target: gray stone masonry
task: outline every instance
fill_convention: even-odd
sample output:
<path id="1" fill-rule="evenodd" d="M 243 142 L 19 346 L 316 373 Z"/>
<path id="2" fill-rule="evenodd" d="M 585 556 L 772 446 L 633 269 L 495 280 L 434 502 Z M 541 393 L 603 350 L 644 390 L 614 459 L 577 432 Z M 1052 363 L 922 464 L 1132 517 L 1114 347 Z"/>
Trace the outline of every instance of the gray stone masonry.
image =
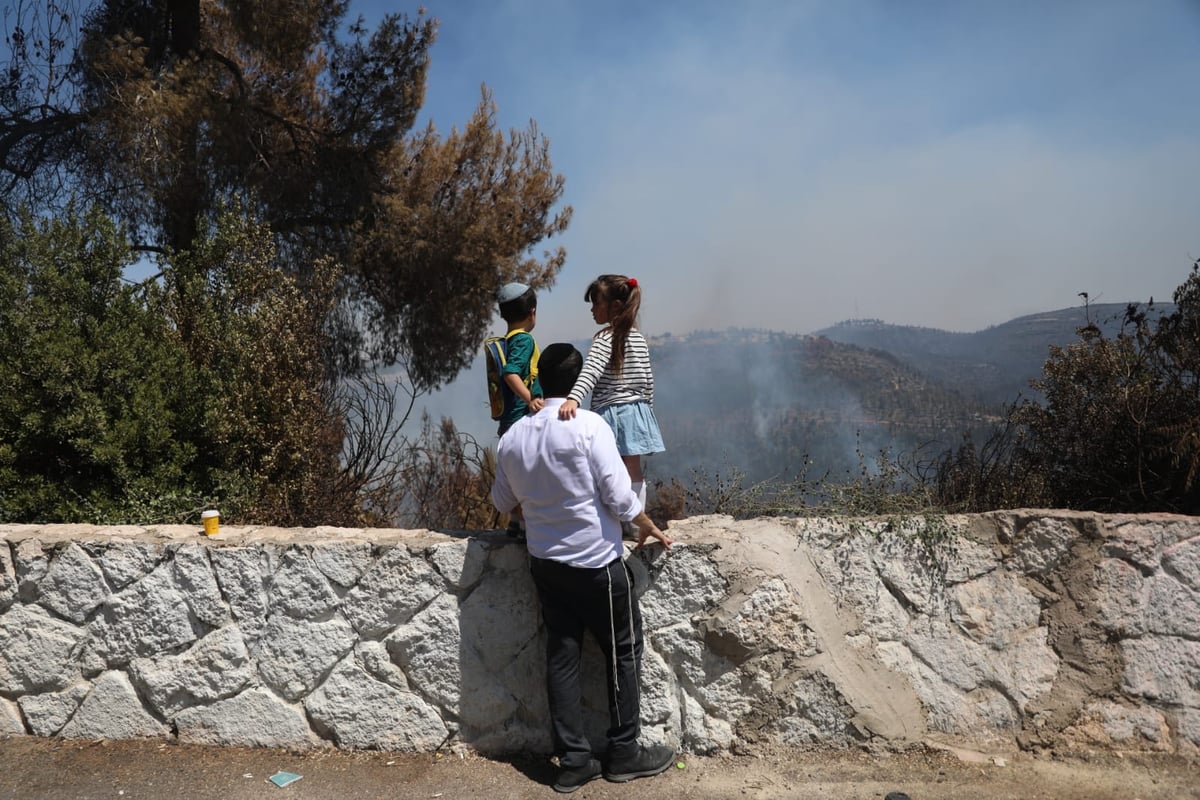
<path id="1" fill-rule="evenodd" d="M 1078 747 L 1200 755 L 1200 519 L 1169 515 L 1119 516 L 1022 509 L 981 515 L 900 519 L 695 518 L 671 523 L 672 550 L 654 546 L 629 555 L 646 622 L 642 706 L 644 737 L 699 754 L 760 745 L 904 745 L 916 742 L 985 748 Z M 544 633 L 523 547 L 500 533 L 226 527 L 207 538 L 198 526 L 122 527 L 0 525 L 0 734 L 100 738 L 150 737 L 219 745 L 363 748 L 418 752 L 459 745 L 489 754 L 550 752 L 544 673 Z M 593 643 L 588 645 L 584 673 L 590 729 L 598 744 L 606 727 L 605 668 Z"/>

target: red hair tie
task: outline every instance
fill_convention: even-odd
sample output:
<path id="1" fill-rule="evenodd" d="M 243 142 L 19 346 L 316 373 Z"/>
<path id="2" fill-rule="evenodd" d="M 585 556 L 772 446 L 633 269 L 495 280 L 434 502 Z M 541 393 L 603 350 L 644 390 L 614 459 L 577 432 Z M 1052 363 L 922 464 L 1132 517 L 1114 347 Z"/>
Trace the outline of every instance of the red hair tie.
<path id="1" fill-rule="evenodd" d="M 630 287 L 635 288 L 638 286 L 638 282 L 636 278 L 628 278 L 627 283 Z"/>

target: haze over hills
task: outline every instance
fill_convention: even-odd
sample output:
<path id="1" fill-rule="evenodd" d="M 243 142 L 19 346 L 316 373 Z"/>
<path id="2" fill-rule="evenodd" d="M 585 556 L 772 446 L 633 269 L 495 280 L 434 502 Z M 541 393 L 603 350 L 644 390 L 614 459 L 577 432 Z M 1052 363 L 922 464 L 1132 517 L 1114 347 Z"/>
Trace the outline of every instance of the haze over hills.
<path id="1" fill-rule="evenodd" d="M 1051 345 L 1065 346 L 1079 340 L 1078 329 L 1090 320 L 1108 335 L 1116 335 L 1128 304 L 1110 303 L 1031 314 L 969 334 L 888 323 L 878 320 L 848 321 L 807 335 L 740 329 L 653 337 L 650 343 L 656 383 L 655 409 L 669 450 L 646 461 L 649 478 L 687 481 L 694 469 L 726 473 L 735 466 L 754 481 L 779 476 L 796 477 L 807 462 L 807 476 L 858 474 L 860 449 L 869 460 L 884 447 L 894 454 L 919 452 L 927 460 L 960 443 L 965 433 L 990 427 L 1018 397 L 1037 397 L 1029 382 L 1040 375 Z M 435 416 L 452 416 L 460 430 L 471 431 L 482 444 L 495 444 L 494 425 L 487 418 L 482 362 L 478 362 L 428 406 Z M 1172 304 L 1154 306 L 1154 313 L 1170 313 Z M 587 342 L 573 343 L 586 352 Z"/>
<path id="2" fill-rule="evenodd" d="M 807 464 L 807 477 L 857 471 L 859 448 L 870 458 L 881 449 L 912 451 L 920 447 L 944 449 L 959 441 L 963 432 L 999 419 L 995 410 L 933 380 L 891 354 L 833 341 L 824 337 L 746 330 L 728 330 L 654 339 L 651 343 L 656 385 L 655 409 L 669 451 L 650 459 L 647 468 L 653 478 L 678 478 L 686 482 L 692 469 L 726 473 L 734 466 L 752 480 L 798 476 Z"/>
<path id="3" fill-rule="evenodd" d="M 1079 339 L 1078 330 L 1090 321 L 1110 336 L 1118 333 L 1128 304 L 1102 304 L 1027 315 L 974 333 L 957 333 L 928 328 L 891 325 L 878 320 L 849 321 L 805 336 L 750 330 L 708 331 L 651 340 L 657 390 L 655 406 L 669 451 L 649 461 L 652 476 L 685 478 L 697 466 L 711 473 L 734 465 L 753 480 L 796 475 L 807 462 L 807 476 L 853 476 L 881 450 L 931 460 L 961 442 L 966 433 L 981 433 L 1002 418 L 1005 407 L 1022 397 L 1038 398 L 1029 383 L 1040 375 L 1052 345 L 1065 346 Z M 1169 313 L 1173 305 L 1153 308 L 1155 313 Z"/>

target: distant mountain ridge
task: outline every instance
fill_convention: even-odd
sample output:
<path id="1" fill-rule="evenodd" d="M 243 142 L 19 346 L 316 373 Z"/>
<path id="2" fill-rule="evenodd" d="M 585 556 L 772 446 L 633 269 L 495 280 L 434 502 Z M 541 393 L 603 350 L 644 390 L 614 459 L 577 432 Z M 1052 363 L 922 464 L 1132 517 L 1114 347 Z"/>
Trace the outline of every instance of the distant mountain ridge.
<path id="1" fill-rule="evenodd" d="M 1065 346 L 1079 339 L 1079 329 L 1091 322 L 1109 336 L 1119 333 L 1129 303 L 1109 303 L 1060 309 L 1023 316 L 973 333 L 952 332 L 931 328 L 895 325 L 876 320 L 848 320 L 813 333 L 834 341 L 883 351 L 893 355 L 942 384 L 958 387 L 986 404 L 1008 404 L 1023 396 L 1038 396 L 1029 386 L 1030 381 L 1040 376 L 1051 345 Z M 1155 304 L 1150 311 L 1155 314 L 1169 314 L 1175 307 L 1169 304 Z"/>

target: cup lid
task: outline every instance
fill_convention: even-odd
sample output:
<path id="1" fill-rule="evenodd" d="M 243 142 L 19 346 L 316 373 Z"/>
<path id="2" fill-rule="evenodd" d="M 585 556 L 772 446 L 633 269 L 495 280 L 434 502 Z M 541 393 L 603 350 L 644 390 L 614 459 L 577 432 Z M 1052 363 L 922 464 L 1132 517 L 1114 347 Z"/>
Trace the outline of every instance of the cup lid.
<path id="1" fill-rule="evenodd" d="M 219 516 L 219 510 L 207 510 L 201 513 L 201 518 L 203 519 L 215 517 Z"/>

